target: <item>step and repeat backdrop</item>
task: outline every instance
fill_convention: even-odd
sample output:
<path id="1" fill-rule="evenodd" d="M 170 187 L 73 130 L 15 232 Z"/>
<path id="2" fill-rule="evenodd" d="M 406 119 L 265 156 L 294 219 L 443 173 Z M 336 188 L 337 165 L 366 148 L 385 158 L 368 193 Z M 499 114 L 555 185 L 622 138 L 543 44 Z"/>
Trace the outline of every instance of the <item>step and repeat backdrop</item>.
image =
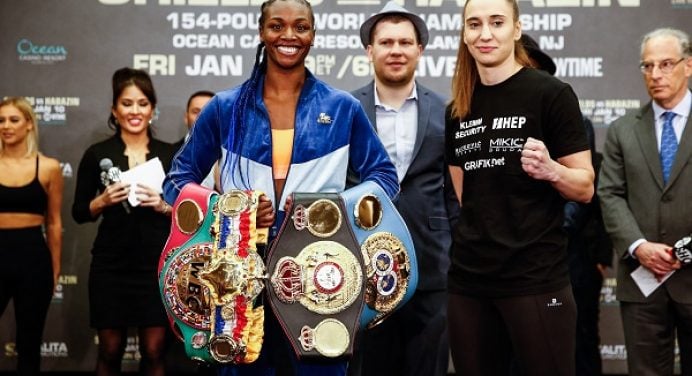
<path id="1" fill-rule="evenodd" d="M 65 186 L 63 209 L 64 237 L 62 273 L 49 311 L 42 349 L 44 371 L 91 371 L 96 357 L 96 335 L 88 324 L 87 283 L 91 246 L 97 225 L 77 225 L 70 216 L 77 166 L 85 147 L 112 134 L 107 125 L 111 99 L 110 77 L 116 69 L 127 66 L 143 69 L 151 73 L 159 100 L 158 113 L 154 128 L 156 137 L 173 143 L 184 136 L 183 112 L 188 95 L 200 89 L 219 91 L 240 84 L 248 75 L 254 63 L 260 0 L 2 0 L 0 6 L 3 19 L 0 43 L 0 96 L 26 96 L 32 102 L 39 117 L 41 151 L 62 161 Z M 629 109 L 637 108 L 648 100 L 638 67 L 640 36 L 656 27 L 669 26 L 691 32 L 692 0 L 519 0 L 523 32 L 530 34 L 555 61 L 558 77 L 572 85 L 579 97 L 582 109 L 596 127 L 599 150 L 609 123 Z M 359 39 L 359 24 L 384 6 L 385 0 L 312 0 L 318 32 L 306 66 L 319 77 L 337 87 L 349 91 L 369 82 L 372 71 Z M 462 0 L 398 0 L 400 4 L 423 17 L 430 31 L 430 42 L 417 68 L 418 81 L 448 96 L 460 37 Z M 617 288 L 612 272 L 602 288 L 601 351 L 605 373 L 626 373 L 626 354 L 615 293 Z M 0 318 L 0 372 L 14 369 L 15 353 L 14 313 L 11 305 Z M 133 332 L 128 341 L 124 364 L 126 371 L 138 368 L 137 336 Z M 176 370 L 195 369 L 178 347 L 172 347 L 168 361 Z"/>

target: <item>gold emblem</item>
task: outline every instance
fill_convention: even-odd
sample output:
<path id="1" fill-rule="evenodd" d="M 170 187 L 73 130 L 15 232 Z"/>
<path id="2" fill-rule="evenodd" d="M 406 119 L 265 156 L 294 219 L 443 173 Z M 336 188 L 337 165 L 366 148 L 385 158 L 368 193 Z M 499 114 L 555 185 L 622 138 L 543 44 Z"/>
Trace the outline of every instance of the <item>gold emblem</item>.
<path id="1" fill-rule="evenodd" d="M 204 213 L 197 203 L 190 199 L 184 199 L 176 208 L 174 214 L 179 231 L 187 235 L 192 235 L 199 229 L 204 219 Z"/>
<path id="2" fill-rule="evenodd" d="M 216 305 L 225 305 L 232 302 L 235 296 L 242 295 L 250 300 L 255 299 L 264 286 L 264 265 L 260 257 L 248 257 L 242 258 L 235 254 L 228 252 L 224 252 L 223 257 L 213 258 L 207 268 L 199 272 L 199 277 L 203 284 L 209 288 L 213 303 Z"/>
<path id="3" fill-rule="evenodd" d="M 209 342 L 209 351 L 213 358 L 220 363 L 228 363 L 233 361 L 235 357 L 244 354 L 246 346 L 241 342 L 243 341 L 237 342 L 229 335 L 222 334 L 222 335 L 213 336 Z"/>
<path id="4" fill-rule="evenodd" d="M 294 226 L 299 231 L 307 228 L 309 232 L 318 237 L 327 238 L 335 234 L 341 226 L 342 220 L 341 212 L 337 204 L 330 200 L 326 199 L 319 199 L 312 203 L 307 209 L 303 205 L 298 205 L 294 208 L 293 217 Z"/>
<path id="5" fill-rule="evenodd" d="M 209 290 L 198 276 L 208 262 L 213 251 L 211 244 L 204 243 L 189 247 L 174 256 L 164 276 L 164 299 L 174 315 L 186 324 L 198 329 L 205 330 L 210 328 L 209 316 L 211 300 Z"/>
<path id="6" fill-rule="evenodd" d="M 341 244 L 333 241 L 320 241 L 308 244 L 295 258 L 289 257 L 283 257 L 277 263 L 270 280 L 275 293 L 280 301 L 289 304 L 297 301 L 309 310 L 318 314 L 326 315 L 341 312 L 353 304 L 358 297 L 362 287 L 363 274 L 359 263 L 354 254 Z"/>
<path id="7" fill-rule="evenodd" d="M 229 192 L 222 195 L 219 199 L 217 204 L 219 209 L 222 214 L 231 217 L 238 215 L 241 212 L 247 209 L 250 203 L 248 196 L 245 192 L 238 190 L 233 190 Z"/>
<path id="8" fill-rule="evenodd" d="M 369 307 L 379 312 L 381 316 L 389 313 L 401 302 L 406 292 L 410 270 L 410 260 L 403 243 L 393 234 L 386 232 L 379 232 L 369 236 L 362 244 L 361 251 L 366 262 L 366 289 L 365 300 Z"/>
<path id="9" fill-rule="evenodd" d="M 308 326 L 303 326 L 299 340 L 301 345 L 305 351 L 311 351 L 315 350 L 325 357 L 337 357 L 343 354 L 347 349 L 350 342 L 350 338 L 348 330 L 343 323 L 335 319 L 330 318 L 322 321 L 313 329 Z"/>
<path id="10" fill-rule="evenodd" d="M 355 205 L 354 210 L 354 214 L 356 225 L 365 230 L 371 230 L 379 225 L 383 216 L 382 205 L 376 195 L 368 194 L 360 198 Z"/>

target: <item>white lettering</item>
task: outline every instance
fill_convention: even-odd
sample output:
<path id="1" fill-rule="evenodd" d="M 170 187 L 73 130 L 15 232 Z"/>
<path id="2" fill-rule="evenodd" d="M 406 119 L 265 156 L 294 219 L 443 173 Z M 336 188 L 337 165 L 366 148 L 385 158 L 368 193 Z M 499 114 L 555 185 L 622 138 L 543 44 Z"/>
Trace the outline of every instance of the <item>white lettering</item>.
<path id="1" fill-rule="evenodd" d="M 557 68 L 555 76 L 563 77 L 603 77 L 602 65 L 603 61 L 603 57 L 560 57 L 554 59 Z"/>
<path id="2" fill-rule="evenodd" d="M 214 55 L 193 55 L 193 64 L 185 67 L 185 72 L 187 76 L 242 76 L 242 55 L 222 55 L 218 56 Z"/>
<path id="3" fill-rule="evenodd" d="M 494 118 L 493 121 L 492 129 L 521 129 L 526 122 L 526 117 L 522 116 L 512 116 L 510 117 L 506 117 Z"/>

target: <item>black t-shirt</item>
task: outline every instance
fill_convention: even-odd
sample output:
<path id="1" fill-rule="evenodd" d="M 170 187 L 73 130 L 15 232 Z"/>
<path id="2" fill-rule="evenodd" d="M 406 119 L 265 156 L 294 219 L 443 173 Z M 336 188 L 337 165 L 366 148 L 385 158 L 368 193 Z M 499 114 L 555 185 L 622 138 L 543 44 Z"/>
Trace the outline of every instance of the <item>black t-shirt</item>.
<path id="1" fill-rule="evenodd" d="M 449 164 L 461 167 L 464 174 L 461 218 L 454 231 L 454 244 L 449 279 L 450 292 L 492 297 L 515 296 L 550 292 L 566 286 L 569 281 L 566 260 L 566 235 L 562 229 L 565 201 L 550 183 L 529 177 L 522 169 L 520 159 L 522 147 L 529 136 L 545 142 L 552 160 L 589 149 L 576 96 L 570 86 L 539 70 L 524 68 L 503 82 L 492 86 L 476 85 L 470 111 L 463 121 L 451 117 L 448 108 L 446 119 L 446 143 L 445 158 Z"/>

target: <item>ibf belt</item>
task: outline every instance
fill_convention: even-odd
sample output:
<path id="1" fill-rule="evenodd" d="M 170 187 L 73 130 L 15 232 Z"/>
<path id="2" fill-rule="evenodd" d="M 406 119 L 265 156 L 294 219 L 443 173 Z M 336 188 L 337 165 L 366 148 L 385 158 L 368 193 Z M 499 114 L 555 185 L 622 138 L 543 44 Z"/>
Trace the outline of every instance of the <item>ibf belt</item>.
<path id="1" fill-rule="evenodd" d="M 363 264 L 359 246 L 347 222 L 344 205 L 340 196 L 334 193 L 312 194 L 294 193 L 291 207 L 269 254 L 267 268 L 270 272 L 271 287 L 267 289 L 267 294 L 278 319 L 298 358 L 349 357 L 353 350 L 353 339 L 358 328 L 365 290 Z"/>
<path id="2" fill-rule="evenodd" d="M 380 323 L 389 315 L 408 301 L 413 296 L 418 282 L 417 261 L 412 239 L 406 225 L 392 202 L 379 185 L 369 180 L 341 193 L 347 208 L 348 220 L 359 244 L 365 267 L 366 282 L 365 305 L 361 318 L 361 328 L 370 328 Z"/>
<path id="3" fill-rule="evenodd" d="M 256 250 L 256 243 L 266 240 L 266 234 L 256 229 L 255 223 L 259 192 L 234 190 L 222 195 L 212 195 L 202 223 L 192 237 L 168 257 L 159 279 L 163 301 L 167 311 L 182 334 L 187 354 L 194 359 L 222 363 L 250 363 L 259 357 L 263 335 L 263 306 L 255 307 L 255 300 L 263 288 L 264 265 Z M 175 216 L 190 192 L 185 186 L 174 208 Z"/>

